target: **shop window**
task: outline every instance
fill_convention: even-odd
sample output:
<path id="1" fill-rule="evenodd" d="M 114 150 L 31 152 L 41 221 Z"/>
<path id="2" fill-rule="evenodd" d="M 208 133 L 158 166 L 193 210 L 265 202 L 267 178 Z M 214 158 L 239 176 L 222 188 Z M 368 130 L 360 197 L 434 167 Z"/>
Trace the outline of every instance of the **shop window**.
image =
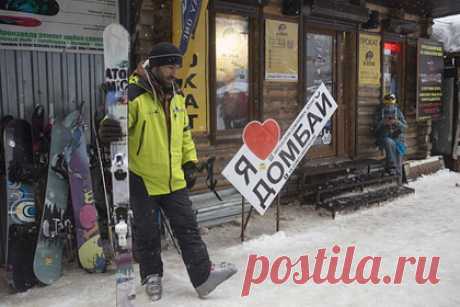
<path id="1" fill-rule="evenodd" d="M 399 42 L 385 41 L 383 48 L 384 48 L 383 53 L 383 96 L 389 94 L 393 94 L 398 98 L 398 102 L 401 98 L 401 70 L 402 64 L 401 57 L 401 45 Z"/>
<path id="2" fill-rule="evenodd" d="M 215 105 L 214 112 L 216 127 L 218 131 L 243 128 L 248 123 L 249 119 L 249 40 L 248 36 L 249 30 L 249 17 L 217 13 L 215 19 Z"/>
<path id="3" fill-rule="evenodd" d="M 334 35 L 314 33 L 306 33 L 306 67 L 305 71 L 306 75 L 306 79 L 305 102 L 307 102 L 319 86 L 323 82 L 331 94 L 334 95 L 334 64 L 335 40 Z M 329 120 L 323 130 L 315 141 L 314 145 L 328 145 L 332 144 L 332 125 L 333 121 Z"/>

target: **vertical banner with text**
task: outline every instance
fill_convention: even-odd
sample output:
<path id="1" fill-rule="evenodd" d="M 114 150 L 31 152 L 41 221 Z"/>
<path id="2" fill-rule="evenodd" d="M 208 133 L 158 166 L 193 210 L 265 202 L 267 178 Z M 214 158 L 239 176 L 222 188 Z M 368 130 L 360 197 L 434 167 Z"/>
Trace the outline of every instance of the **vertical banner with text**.
<path id="1" fill-rule="evenodd" d="M 184 51 L 183 67 L 178 74 L 179 82 L 184 93 L 191 125 L 194 132 L 206 132 L 208 129 L 208 104 L 207 67 L 207 10 L 208 0 L 173 0 L 173 21 L 172 25 L 173 33 L 173 43 Z M 193 27 L 194 22 L 196 26 Z"/>
<path id="2" fill-rule="evenodd" d="M 417 72 L 417 111 L 416 115 L 418 120 L 430 118 L 433 119 L 440 119 L 442 115 L 442 83 L 444 66 L 443 49 L 442 43 L 423 39 L 419 39 L 417 47 Z"/>
<path id="3" fill-rule="evenodd" d="M 262 216 L 266 211 L 306 153 L 313 144 L 319 134 L 337 109 L 337 104 L 323 83 L 322 83 L 285 133 L 282 139 L 278 143 L 279 130 L 278 126 L 274 120 L 267 120 L 262 124 L 258 122 L 250 122 L 243 131 L 243 138 L 244 144 L 224 169 L 222 174 L 245 198 Z"/>
<path id="4" fill-rule="evenodd" d="M 378 87 L 380 86 L 381 70 L 381 39 L 379 35 L 375 35 L 360 33 L 359 36 L 359 84 L 362 86 L 369 86 Z"/>

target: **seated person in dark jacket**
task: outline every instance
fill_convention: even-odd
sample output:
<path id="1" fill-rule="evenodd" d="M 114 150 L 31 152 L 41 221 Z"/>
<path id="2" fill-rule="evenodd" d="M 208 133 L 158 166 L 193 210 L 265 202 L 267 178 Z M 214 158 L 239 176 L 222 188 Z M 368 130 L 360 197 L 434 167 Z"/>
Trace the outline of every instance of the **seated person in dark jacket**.
<path id="1" fill-rule="evenodd" d="M 404 142 L 404 134 L 407 124 L 403 115 L 398 105 L 394 94 L 389 94 L 384 97 L 384 102 L 377 109 L 375 116 L 375 129 L 376 143 L 380 149 L 385 151 L 386 161 L 386 168 L 389 174 L 401 176 L 402 174 L 402 157 L 405 153 L 406 149 Z"/>

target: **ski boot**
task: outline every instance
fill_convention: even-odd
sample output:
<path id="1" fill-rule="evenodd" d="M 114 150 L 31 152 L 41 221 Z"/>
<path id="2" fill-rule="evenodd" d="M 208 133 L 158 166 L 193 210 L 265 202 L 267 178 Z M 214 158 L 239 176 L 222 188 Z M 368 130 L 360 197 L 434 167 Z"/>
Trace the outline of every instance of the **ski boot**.
<path id="1" fill-rule="evenodd" d="M 219 264 L 213 264 L 211 267 L 210 273 L 207 280 L 204 283 L 197 287 L 195 289 L 201 299 L 205 297 L 210 293 L 220 284 L 228 279 L 237 272 L 236 266 L 231 263 L 223 262 Z"/>
<path id="2" fill-rule="evenodd" d="M 150 297 L 151 301 L 157 301 L 161 299 L 162 293 L 162 282 L 161 278 L 162 277 L 157 274 L 154 274 L 147 276 L 144 283 L 145 287 L 146 294 Z"/>

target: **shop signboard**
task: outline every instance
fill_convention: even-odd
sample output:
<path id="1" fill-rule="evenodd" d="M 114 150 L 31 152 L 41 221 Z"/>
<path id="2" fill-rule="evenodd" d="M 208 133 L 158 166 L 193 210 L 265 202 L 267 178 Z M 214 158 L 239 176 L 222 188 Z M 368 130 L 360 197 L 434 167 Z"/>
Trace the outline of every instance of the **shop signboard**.
<path id="1" fill-rule="evenodd" d="M 417 49 L 417 103 L 417 119 L 421 120 L 430 118 L 434 120 L 442 118 L 442 86 L 444 65 L 443 56 L 443 46 L 441 43 L 424 39 L 419 39 Z"/>
<path id="2" fill-rule="evenodd" d="M 255 121 L 248 123 L 243 131 L 243 138 L 244 144 L 221 173 L 262 216 L 263 215 L 294 171 L 319 134 L 337 109 L 337 104 L 323 82 L 314 93 L 280 140 L 279 141 L 280 131 L 278 124 L 272 119 L 268 119 L 263 123 Z"/>
<path id="3" fill-rule="evenodd" d="M 0 1 L 0 48 L 5 49 L 35 50 L 103 54 L 102 35 L 104 28 L 111 23 L 116 22 L 118 14 L 118 2 L 103 0 L 53 0 L 47 1 L 25 0 Z"/>

